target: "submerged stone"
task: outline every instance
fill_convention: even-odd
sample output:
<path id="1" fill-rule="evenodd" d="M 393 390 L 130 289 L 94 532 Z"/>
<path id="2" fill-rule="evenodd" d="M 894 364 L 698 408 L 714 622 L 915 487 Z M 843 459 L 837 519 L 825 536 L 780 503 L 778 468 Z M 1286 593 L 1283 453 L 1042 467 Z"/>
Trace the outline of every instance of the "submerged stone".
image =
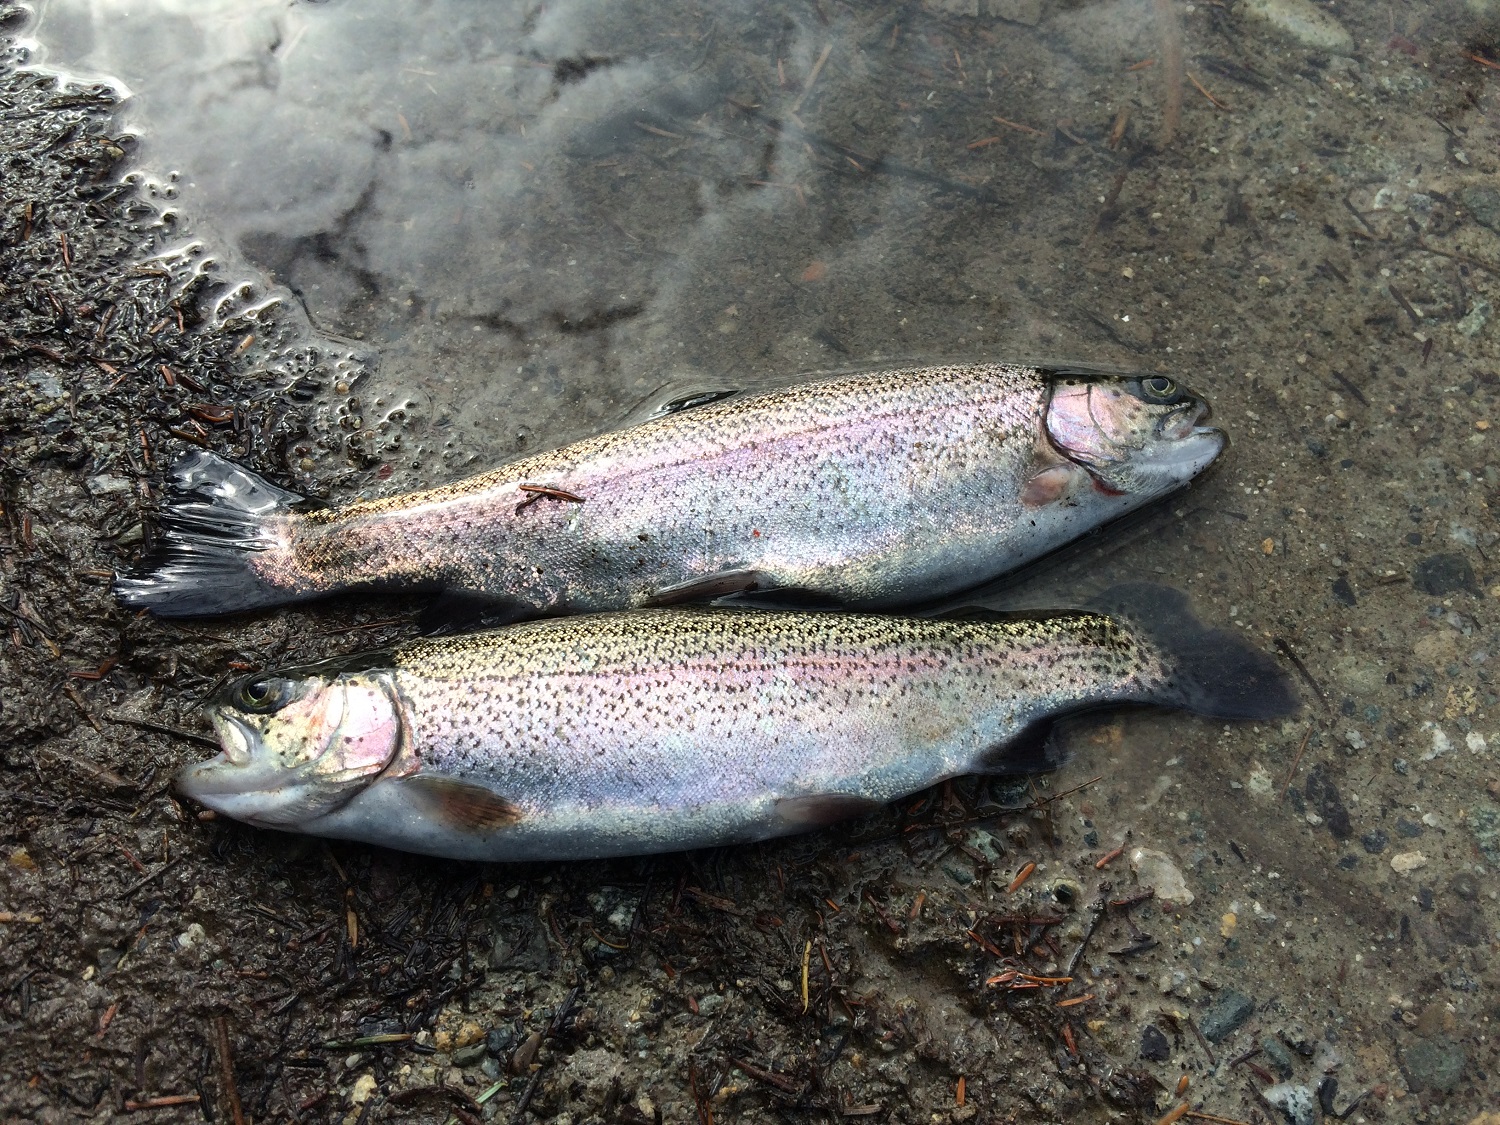
<path id="1" fill-rule="evenodd" d="M 1212 1002 L 1199 1019 L 1199 1027 L 1206 1039 L 1214 1043 L 1222 1041 L 1245 1023 L 1255 1011 L 1255 1003 L 1249 996 L 1232 989 L 1223 992 Z"/>
<path id="2" fill-rule="evenodd" d="M 1337 54 L 1349 54 L 1354 48 L 1353 36 L 1337 21 L 1307 0 L 1245 0 L 1238 9 L 1246 18 L 1262 23 L 1307 48 Z"/>
<path id="3" fill-rule="evenodd" d="M 1456 1088 L 1465 1071 L 1467 1060 L 1461 1046 L 1447 1036 L 1439 1036 L 1420 1041 L 1403 1051 L 1403 1065 L 1412 1089 L 1418 1092 L 1429 1090 L 1446 1093 Z"/>

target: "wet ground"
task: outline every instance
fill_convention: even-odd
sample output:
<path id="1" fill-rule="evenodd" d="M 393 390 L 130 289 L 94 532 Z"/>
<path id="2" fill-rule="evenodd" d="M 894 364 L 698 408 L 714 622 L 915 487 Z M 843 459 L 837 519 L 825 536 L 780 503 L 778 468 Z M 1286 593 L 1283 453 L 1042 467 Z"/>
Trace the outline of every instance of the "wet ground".
<path id="1" fill-rule="evenodd" d="M 0 1107 L 7 1121 L 962 1121 L 1294 1120 L 1495 1122 L 1500 771 L 1492 673 L 1500 378 L 1500 9 L 1487 3 L 1306 8 L 1284 0 L 1181 4 L 950 0 L 925 4 L 625 5 L 68 3 L 5 10 L 0 220 Z M 175 799 L 172 771 L 207 752 L 196 704 L 231 672 L 370 647 L 414 631 L 417 601 L 356 600 L 226 621 L 162 624 L 115 608 L 107 576 L 141 548 L 159 472 L 177 450 L 207 444 L 307 493 L 338 499 L 432 482 L 613 424 L 671 389 L 774 383 L 809 371 L 973 357 L 1069 359 L 1173 373 L 1211 397 L 1235 444 L 1212 477 L 1144 521 L 1093 541 L 1013 595 L 1052 600 L 1141 574 L 1188 589 L 1205 619 L 1242 628 L 1285 661 L 1308 705 L 1285 724 L 1228 728 L 1171 715 L 1102 718 L 1073 731 L 1070 765 L 1029 785 L 957 786 L 855 827 L 758 847 L 589 866 L 479 867 L 251 831 Z"/>

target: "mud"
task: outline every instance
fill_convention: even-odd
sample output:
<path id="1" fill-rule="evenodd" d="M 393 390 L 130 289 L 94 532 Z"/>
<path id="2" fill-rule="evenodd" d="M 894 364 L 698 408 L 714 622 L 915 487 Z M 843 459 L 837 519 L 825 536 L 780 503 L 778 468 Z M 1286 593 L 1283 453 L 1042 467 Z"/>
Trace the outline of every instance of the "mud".
<path id="1" fill-rule="evenodd" d="M 495 307 L 427 313 L 373 348 L 380 300 L 328 280 L 343 268 L 337 241 L 217 246 L 211 207 L 195 221 L 126 131 L 117 91 L 29 69 L 27 12 L 6 7 L 0 240 L 0 1109 L 6 1121 L 1024 1121 L 1152 1121 L 1180 1106 L 1232 1121 L 1480 1121 L 1495 1102 L 1500 771 L 1493 674 L 1500 410 L 1500 70 L 1500 13 L 1486 4 L 1330 8 L 1353 46 L 1304 47 L 1238 4 L 1177 7 L 1189 81 L 1168 139 L 1165 41 L 1148 5 L 987 3 L 812 7 L 702 26 L 678 12 L 685 61 L 724 52 L 737 79 L 609 134 L 610 152 L 559 150 L 536 199 L 629 199 L 589 234 L 606 264 L 634 234 L 672 231 L 684 167 L 753 139 L 776 158 L 729 179 L 747 197 L 681 279 L 618 306 L 590 289 L 499 289 L 506 328 L 474 332 Z M 212 819 L 172 795 L 172 771 L 207 751 L 197 702 L 232 672 L 375 646 L 416 631 L 417 600 L 353 600 L 224 621 L 167 624 L 122 613 L 107 596 L 108 573 L 142 548 L 159 471 L 176 449 L 205 444 L 309 493 L 335 498 L 450 478 L 468 465 L 609 423 L 662 383 L 715 385 L 903 359 L 1058 357 L 1175 373 L 1211 397 L 1235 444 L 1211 479 L 1142 521 L 1100 537 L 999 600 L 1068 600 L 1117 578 L 1146 576 L 1188 589 L 1205 619 L 1242 628 L 1284 659 L 1308 706 L 1285 724 L 1228 728 L 1173 716 L 1099 716 L 1071 727 L 1067 767 L 1031 782 L 960 783 L 867 822 L 777 844 L 609 864 L 482 868 L 274 834 Z M 338 308 L 257 279 L 246 289 L 239 256 L 285 280 L 321 261 Z M 428 409 L 379 429 L 368 404 L 402 393 L 406 359 Z M 593 55 L 587 37 L 542 62 L 572 84 Z M 854 43 L 809 84 L 822 42 Z"/>

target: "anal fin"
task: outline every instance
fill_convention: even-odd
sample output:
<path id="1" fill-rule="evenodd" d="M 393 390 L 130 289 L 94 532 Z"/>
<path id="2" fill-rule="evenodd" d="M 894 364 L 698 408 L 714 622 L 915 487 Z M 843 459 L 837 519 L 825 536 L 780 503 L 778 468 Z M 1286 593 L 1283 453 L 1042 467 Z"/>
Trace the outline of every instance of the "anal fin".
<path id="1" fill-rule="evenodd" d="M 425 815 L 459 831 L 474 833 L 489 833 L 518 823 L 524 815 L 516 805 L 481 785 L 454 778 L 421 775 L 401 780 L 402 792 L 410 795 Z"/>
<path id="2" fill-rule="evenodd" d="M 733 594 L 738 594 L 756 590 L 762 587 L 764 579 L 759 572 L 752 570 L 733 570 L 700 577 L 657 589 L 643 604 L 654 607 L 667 606 L 699 601 L 706 601 Z"/>
<path id="3" fill-rule="evenodd" d="M 840 793 L 826 793 L 804 796 L 779 798 L 775 804 L 775 814 L 787 832 L 812 831 L 841 821 L 873 812 L 881 808 L 883 803 L 875 799 Z"/>

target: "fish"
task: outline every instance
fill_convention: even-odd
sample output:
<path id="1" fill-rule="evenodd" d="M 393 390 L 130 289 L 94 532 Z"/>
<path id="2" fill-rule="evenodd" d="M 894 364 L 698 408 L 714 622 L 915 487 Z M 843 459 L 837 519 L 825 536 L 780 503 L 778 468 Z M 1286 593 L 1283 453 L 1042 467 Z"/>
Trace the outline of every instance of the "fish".
<path id="1" fill-rule="evenodd" d="M 756 395 L 701 395 L 642 423 L 518 460 L 469 479 L 413 493 L 322 508 L 208 451 L 193 451 L 172 466 L 152 550 L 112 583 L 119 602 L 167 617 L 234 613 L 354 590 L 439 591 L 485 604 L 489 623 L 735 598 L 802 598 L 804 606 L 883 611 L 962 592 L 1028 563 L 1100 525 L 1186 485 L 1220 455 L 1228 439 L 1206 423 L 1211 409 L 1200 397 L 1165 375 L 1117 375 L 989 363 L 846 374 Z"/>
<path id="2" fill-rule="evenodd" d="M 964 614 L 938 618 L 724 607 L 669 607 L 535 621 L 472 634 L 421 639 L 392 650 L 249 676 L 223 689 L 208 708 L 222 751 L 180 773 L 178 790 L 209 808 L 248 824 L 456 859 L 487 861 L 575 860 L 666 852 L 748 842 L 819 828 L 962 774 L 1028 772 L 1048 757 L 1040 732 L 1060 715 L 1125 704 L 1178 708 L 1221 719 L 1268 719 L 1291 713 L 1299 702 L 1275 660 L 1236 634 L 1202 626 L 1179 591 L 1138 584 L 1114 589 L 1083 610 L 1033 615 Z"/>

